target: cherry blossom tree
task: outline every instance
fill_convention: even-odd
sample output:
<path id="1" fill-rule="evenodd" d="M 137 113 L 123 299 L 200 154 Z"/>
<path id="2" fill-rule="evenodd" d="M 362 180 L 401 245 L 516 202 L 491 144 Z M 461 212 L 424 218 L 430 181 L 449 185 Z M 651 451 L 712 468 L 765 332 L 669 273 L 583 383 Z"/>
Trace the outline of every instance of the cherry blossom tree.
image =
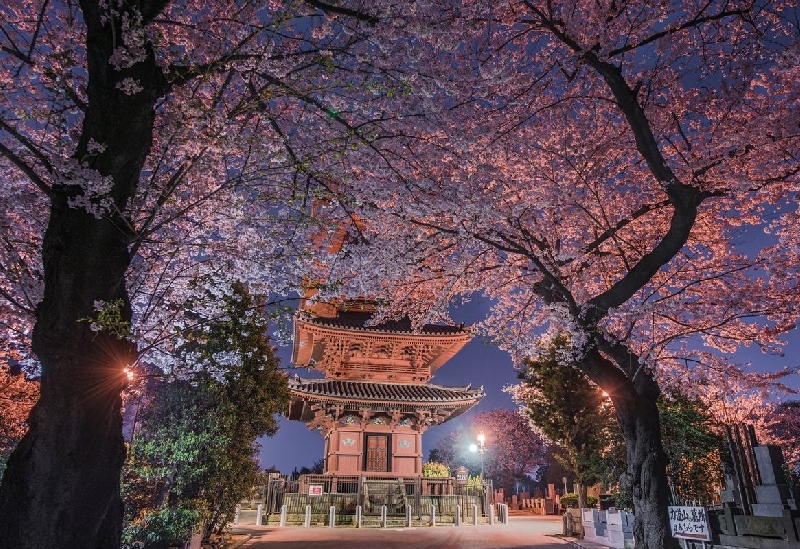
<path id="1" fill-rule="evenodd" d="M 42 396 L 31 417 L 31 430 L 12 456 L 0 492 L 0 539 L 14 547 L 117 547 L 121 514 L 117 483 L 123 456 L 119 413 L 122 365 L 145 359 L 170 371 L 172 350 L 185 332 L 220 314 L 218 305 L 196 301 L 210 290 L 221 298 L 233 279 L 246 281 L 258 294 L 299 288 L 304 262 L 318 269 L 308 279 L 329 281 L 317 296 L 351 294 L 387 297 L 396 313 L 410 313 L 417 324 L 445 318 L 451 297 L 481 291 L 496 299 L 495 311 L 480 327 L 521 360 L 547 345 L 539 329 L 567 330 L 586 375 L 611 395 L 628 448 L 628 482 L 635 497 L 637 541 L 659 549 L 667 543 L 665 462 L 659 436 L 657 371 L 704 345 L 727 352 L 748 343 L 772 350 L 796 323 L 797 210 L 798 28 L 793 2 L 669 2 L 643 6 L 639 2 L 428 1 L 355 3 L 162 0 L 26 1 L 0 7 L 0 165 L 4 170 L 0 291 L 6 350 L 36 359 L 41 368 Z M 340 223 L 350 223 L 342 254 L 323 262 L 326 238 L 341 239 Z M 768 232 L 768 243 L 754 252 L 739 246 L 760 230 Z M 191 301 L 195 316 L 182 315 Z"/>
<path id="2" fill-rule="evenodd" d="M 485 453 L 483 457 L 484 475 L 492 480 L 495 488 L 503 488 L 506 494 L 510 494 L 516 482 L 528 476 L 535 476 L 547 461 L 546 451 L 547 447 L 540 435 L 534 432 L 526 420 L 513 410 L 496 409 L 485 412 L 480 412 L 471 417 L 468 425 L 452 432 L 440 440 L 431 452 L 431 459 L 436 455 L 436 460 L 449 466 L 452 472 L 459 466 L 464 465 L 477 475 L 480 471 L 479 455 L 469 450 L 470 444 L 476 444 L 478 433 L 483 432 L 485 439 Z"/>
<path id="3" fill-rule="evenodd" d="M 331 182 L 347 155 L 371 155 L 369 136 L 383 115 L 371 103 L 399 86 L 387 71 L 377 74 L 366 66 L 375 45 L 366 38 L 376 19 L 358 10 L 313 0 L 293 2 L 162 0 L 80 0 L 23 0 L 0 5 L 0 167 L 4 173 L 0 201 L 0 318 L 4 356 L 16 357 L 41 374 L 41 396 L 30 417 L 30 430 L 11 455 L 0 491 L 0 539 L 4 548 L 119 547 L 122 513 L 118 482 L 124 457 L 119 396 L 126 380 L 122 369 L 145 361 L 179 377 L 173 351 L 185 347 L 186 333 L 196 335 L 224 314 L 221 308 L 234 280 L 243 280 L 256 293 L 277 296 L 299 288 L 301 264 L 310 256 L 308 230 L 325 231 L 318 221 L 308 221 L 309 205 L 322 197 L 337 201 Z"/>
<path id="4" fill-rule="evenodd" d="M 769 430 L 772 437 L 771 442 L 781 446 L 788 467 L 796 483 L 800 478 L 800 444 L 797 443 L 800 439 L 800 400 L 789 400 L 779 404 L 774 411 L 771 418 L 772 421 Z"/>
<path id="5" fill-rule="evenodd" d="M 358 188 L 361 222 L 352 225 L 342 254 L 321 265 L 320 278 L 342 282 L 331 291 L 384 296 L 392 304 L 386 315 L 412 311 L 417 324 L 445 318 L 450 300 L 479 291 L 495 300 L 493 312 L 479 327 L 520 361 L 546 347 L 556 334 L 567 332 L 573 348 L 564 361 L 578 363 L 585 374 L 611 396 L 627 447 L 627 470 L 621 481 L 632 494 L 636 513 L 635 537 L 644 547 L 661 549 L 671 542 L 666 512 L 668 494 L 657 407 L 660 372 L 707 351 L 722 357 L 747 344 L 774 353 L 797 321 L 798 217 L 798 81 L 800 53 L 796 6 L 789 2 L 665 2 L 654 4 L 615 1 L 558 3 L 523 0 L 498 3 L 433 1 L 438 12 L 408 9 L 394 24 L 424 40 L 429 49 L 406 49 L 421 75 L 435 75 L 444 100 L 430 96 L 439 108 L 424 114 L 439 121 L 440 130 L 415 134 L 391 146 L 394 172 L 361 171 Z"/>

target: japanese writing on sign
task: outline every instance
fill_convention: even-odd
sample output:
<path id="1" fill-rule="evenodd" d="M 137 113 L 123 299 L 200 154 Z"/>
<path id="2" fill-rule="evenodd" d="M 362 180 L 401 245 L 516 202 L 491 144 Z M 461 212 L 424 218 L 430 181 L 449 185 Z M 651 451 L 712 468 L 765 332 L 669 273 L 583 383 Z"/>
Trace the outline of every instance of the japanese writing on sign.
<path id="1" fill-rule="evenodd" d="M 671 533 L 674 538 L 701 540 L 710 541 L 711 539 L 710 531 L 706 509 L 702 507 L 678 506 L 669 506 L 668 509 Z"/>

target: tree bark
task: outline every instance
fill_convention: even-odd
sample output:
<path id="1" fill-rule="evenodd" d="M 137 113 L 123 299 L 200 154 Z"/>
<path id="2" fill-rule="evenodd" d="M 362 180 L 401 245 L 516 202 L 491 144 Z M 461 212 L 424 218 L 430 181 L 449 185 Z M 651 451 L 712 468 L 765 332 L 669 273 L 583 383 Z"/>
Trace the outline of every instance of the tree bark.
<path id="1" fill-rule="evenodd" d="M 79 186 L 62 184 L 54 177 L 48 226 L 43 239 L 44 297 L 37 309 L 32 347 L 41 364 L 41 396 L 31 414 L 29 431 L 10 457 L 0 490 L 0 549 L 119 549 L 123 511 L 120 493 L 120 475 L 125 453 L 122 431 L 121 394 L 125 381 L 123 367 L 134 359 L 133 343 L 112 333 L 92 331 L 89 319 L 96 317 L 95 302 L 119 303 L 124 323 L 132 318 L 124 277 L 131 261 L 129 247 L 134 238 L 122 213 L 135 192 L 151 144 L 157 97 L 166 92 L 166 83 L 152 52 L 131 67 L 116 71 L 108 60 L 122 31 L 119 20 L 103 23 L 97 1 L 81 1 L 87 32 L 88 105 L 84 114 L 82 134 L 74 156 L 100 175 L 112 178 L 110 197 L 115 207 L 101 219 L 68 205 L 68 200 L 82 192 Z M 126 96 L 117 86 L 125 78 L 135 79 L 145 90 Z M 105 148 L 98 153 L 90 151 L 91 141 Z"/>
<path id="2" fill-rule="evenodd" d="M 584 484 L 578 482 L 578 507 L 582 509 L 587 507 L 587 503 L 588 487 Z"/>
<path id="3" fill-rule="evenodd" d="M 637 549 L 667 549 L 675 546 L 670 530 L 668 516 L 669 492 L 666 473 L 667 459 L 662 443 L 659 412 L 657 406 L 660 389 L 652 373 L 640 366 L 637 360 L 622 368 L 615 364 L 621 361 L 621 354 L 613 362 L 594 348 L 588 352 L 580 367 L 589 378 L 608 393 L 613 404 L 626 446 L 626 471 L 620 479 L 621 488 L 632 495 L 634 506 L 634 535 Z M 612 347 L 606 344 L 605 352 L 617 354 L 628 351 L 618 344 Z"/>
<path id="4" fill-rule="evenodd" d="M 669 501 L 669 492 L 666 474 L 666 456 L 661 443 L 659 416 L 655 401 L 645 398 L 638 398 L 635 408 L 622 407 L 622 411 L 618 411 L 618 417 L 626 444 L 627 468 L 621 480 L 621 487 L 631 493 L 634 505 L 635 516 L 633 532 L 637 549 L 663 549 L 674 545 L 669 527 L 667 508 Z"/>

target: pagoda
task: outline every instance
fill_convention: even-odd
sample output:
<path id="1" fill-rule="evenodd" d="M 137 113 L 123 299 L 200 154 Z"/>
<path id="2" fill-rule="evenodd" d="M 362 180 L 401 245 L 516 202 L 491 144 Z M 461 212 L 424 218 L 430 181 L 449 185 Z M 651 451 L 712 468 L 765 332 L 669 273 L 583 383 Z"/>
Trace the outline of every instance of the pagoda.
<path id="1" fill-rule="evenodd" d="M 369 321 L 375 311 L 374 305 L 364 300 L 339 304 L 317 303 L 311 306 L 302 305 L 295 317 L 292 361 L 295 366 L 316 369 L 324 374 L 324 379 L 303 379 L 297 376 L 289 382 L 291 397 L 287 418 L 302 421 L 325 436 L 324 473 L 335 475 L 365 475 L 410 477 L 422 475 L 422 435 L 428 427 L 440 424 L 468 410 L 484 396 L 482 388 L 440 386 L 428 383 L 434 372 L 456 354 L 473 336 L 462 326 L 427 325 L 414 332 L 408 319 L 371 325 Z"/>

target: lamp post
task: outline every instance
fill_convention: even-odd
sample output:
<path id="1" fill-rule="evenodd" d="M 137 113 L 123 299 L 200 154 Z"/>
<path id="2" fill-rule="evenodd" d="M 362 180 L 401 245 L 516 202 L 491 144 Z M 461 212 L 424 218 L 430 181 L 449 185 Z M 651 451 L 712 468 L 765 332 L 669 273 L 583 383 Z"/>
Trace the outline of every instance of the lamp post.
<path id="1" fill-rule="evenodd" d="M 483 431 L 479 431 L 477 436 L 477 440 L 478 444 L 474 444 L 470 445 L 470 450 L 474 452 L 477 451 L 480 457 L 481 467 L 481 479 L 485 478 L 484 477 L 484 455 L 486 447 L 485 444 L 485 435 Z"/>

